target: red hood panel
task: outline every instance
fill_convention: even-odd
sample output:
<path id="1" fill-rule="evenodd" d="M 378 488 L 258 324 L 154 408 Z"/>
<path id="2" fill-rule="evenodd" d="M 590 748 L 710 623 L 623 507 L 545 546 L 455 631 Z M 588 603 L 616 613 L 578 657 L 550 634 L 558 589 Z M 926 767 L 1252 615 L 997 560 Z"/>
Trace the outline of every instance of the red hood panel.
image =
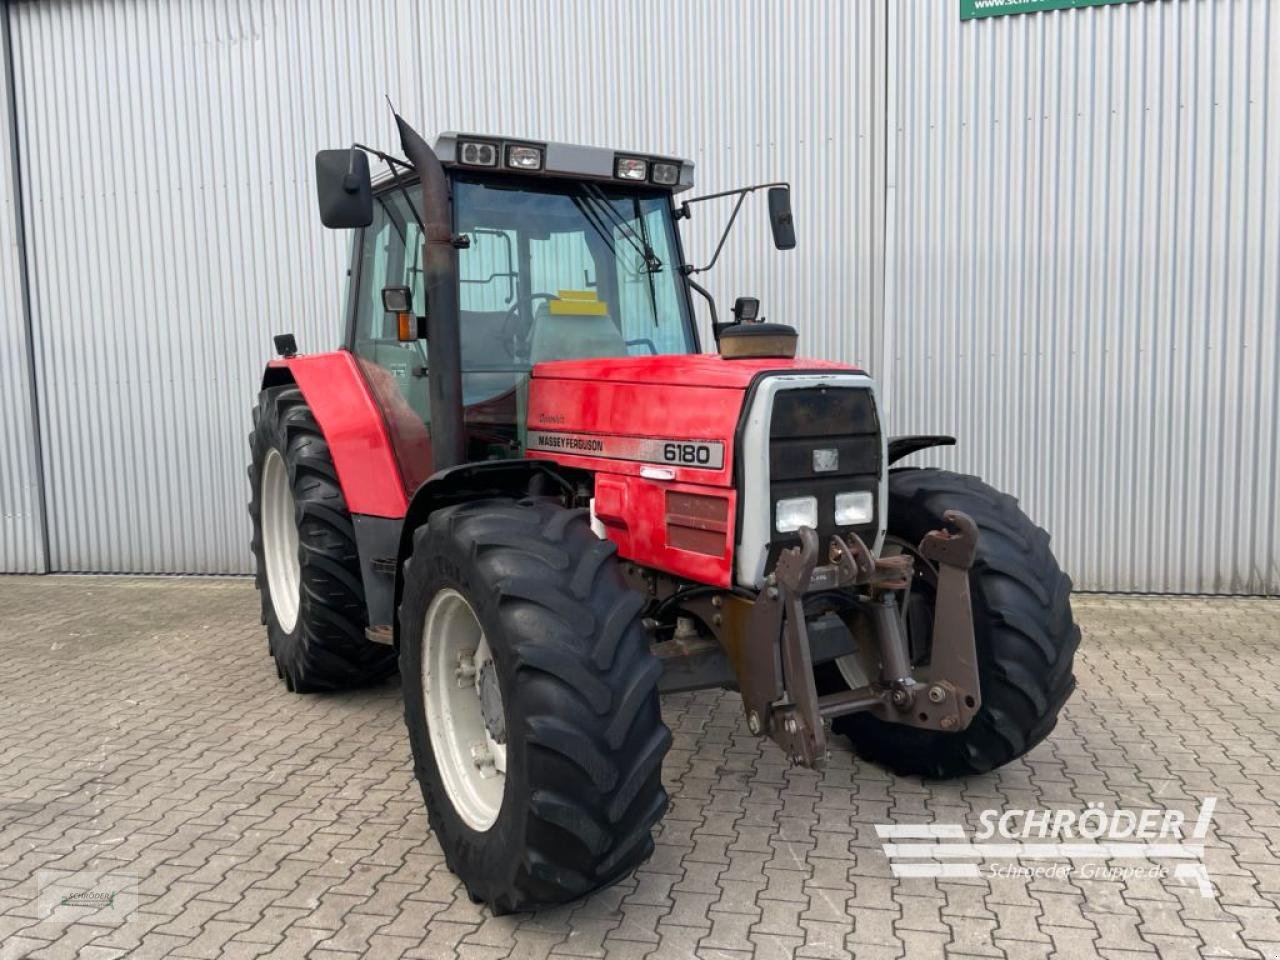
<path id="1" fill-rule="evenodd" d="M 796 372 L 820 370 L 845 370 L 862 373 L 861 368 L 825 360 L 798 358 L 727 359 L 711 354 L 668 355 L 540 362 L 533 369 L 534 378 L 601 381 L 700 386 L 743 389 L 749 385 L 756 375 L 764 371 Z"/>

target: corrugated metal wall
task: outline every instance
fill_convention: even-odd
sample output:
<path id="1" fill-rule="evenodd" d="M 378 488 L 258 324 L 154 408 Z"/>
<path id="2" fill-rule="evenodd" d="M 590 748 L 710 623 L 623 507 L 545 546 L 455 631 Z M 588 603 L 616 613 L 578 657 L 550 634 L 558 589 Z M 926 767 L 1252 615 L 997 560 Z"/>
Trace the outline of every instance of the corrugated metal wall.
<path id="1" fill-rule="evenodd" d="M 14 145 L 11 137 L 9 72 L 7 63 L 0 59 L 0 572 L 43 572 L 45 565 L 35 425 L 19 245 L 19 211 L 14 198 L 15 173 L 12 162 Z"/>
<path id="2" fill-rule="evenodd" d="M 738 294 L 760 294 L 766 315 L 799 324 L 806 352 L 868 363 L 887 384 L 893 432 L 955 431 L 962 446 L 933 460 L 979 473 L 1012 492 L 1054 533 L 1058 552 L 1081 588 L 1189 592 L 1280 592 L 1278 495 L 1280 198 L 1280 12 L 1265 0 L 1168 0 L 961 23 L 953 0 L 840 3 L 546 3 L 68 2 L 11 5 L 41 399 L 52 567 L 59 570 L 232 572 L 248 570 L 244 467 L 249 408 L 272 332 L 293 329 L 305 350 L 328 349 L 338 340 L 345 240 L 318 227 L 310 179 L 313 150 L 355 141 L 395 146 L 384 94 L 427 131 L 468 128 L 690 155 L 704 190 L 782 176 L 792 179 L 801 247 L 787 256 L 772 251 L 760 207 L 749 211 L 709 284 L 725 306 Z M 23 419 L 20 352 L 6 348 L 0 396 L 5 448 L 29 452 L 0 466 L 5 502 L 5 569 L 39 558 L 29 519 L 34 469 Z M 708 256 L 726 208 L 699 210 L 688 245 L 694 261 Z M 0 265 L 7 335 L 17 316 L 9 260 Z"/>
<path id="3" fill-rule="evenodd" d="M 1280 437 L 1280 298 L 1280 8 L 1267 0 L 1149 2 L 961 23 L 934 0 L 889 3 L 889 127 L 885 362 L 895 430 L 955 432 L 962 446 L 933 460 L 977 472 L 1011 492 L 1053 533 L 1058 554 L 1080 588 L 1167 592 L 1280 593 L 1280 490 L 1277 442 Z"/>
<path id="4" fill-rule="evenodd" d="M 812 350 L 845 359 L 869 357 L 878 276 L 874 238 L 883 197 L 874 161 L 883 30 L 877 5 L 537 3 L 478 2 L 439 4 L 346 2 L 72 3 L 51 1 L 13 6 L 21 137 L 34 266 L 34 295 L 55 570 L 232 572 L 249 570 L 245 464 L 248 413 L 273 331 L 294 330 L 304 351 L 331 348 L 339 339 L 344 240 L 319 226 L 310 179 L 315 149 L 352 142 L 397 146 L 383 94 L 427 132 L 460 128 L 635 148 L 692 157 L 700 184 L 720 188 L 780 177 L 792 178 L 804 249 L 781 257 L 769 247 L 762 200 L 749 211 L 708 284 L 723 297 L 758 293 L 768 316 L 797 319 Z M 695 259 L 708 257 L 727 206 L 697 211 L 688 248 Z"/>

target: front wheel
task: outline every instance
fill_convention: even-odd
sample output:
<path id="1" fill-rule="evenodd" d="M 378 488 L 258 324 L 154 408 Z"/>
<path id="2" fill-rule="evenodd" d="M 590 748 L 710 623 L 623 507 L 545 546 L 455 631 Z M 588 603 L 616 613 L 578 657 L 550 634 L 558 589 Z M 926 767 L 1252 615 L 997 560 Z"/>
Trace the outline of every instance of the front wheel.
<path id="1" fill-rule="evenodd" d="M 899 773 L 945 778 L 988 772 L 1028 752 L 1052 731 L 1061 708 L 1075 687 L 1072 664 L 1080 636 L 1070 608 L 1071 581 L 1059 568 L 1049 548 L 1049 536 L 1020 510 L 1015 500 L 973 477 L 941 470 L 908 468 L 890 471 L 887 549 L 912 551 L 929 531 L 944 528 L 943 513 L 950 508 L 968 514 L 979 527 L 977 555 L 969 575 L 982 704 L 967 729 L 952 734 L 892 724 L 869 714 L 854 714 L 835 720 L 833 730 L 848 737 L 859 755 Z M 929 656 L 934 608 L 933 580 L 925 560 L 916 556 L 916 572 L 904 615 L 912 657 L 918 663 Z M 848 663 L 836 662 L 846 682 L 857 684 L 869 667 L 851 657 Z"/>
<path id="2" fill-rule="evenodd" d="M 399 615 L 405 716 L 418 778 L 431 824 L 451 868 L 475 898 L 500 914 L 568 901 L 625 875 L 652 852 L 651 828 L 667 809 L 660 768 L 672 736 L 661 720 L 657 687 L 661 666 L 650 651 L 639 617 L 646 600 L 624 582 L 612 543 L 595 538 L 584 511 L 567 510 L 551 501 L 494 499 L 441 509 L 415 532 Z"/>

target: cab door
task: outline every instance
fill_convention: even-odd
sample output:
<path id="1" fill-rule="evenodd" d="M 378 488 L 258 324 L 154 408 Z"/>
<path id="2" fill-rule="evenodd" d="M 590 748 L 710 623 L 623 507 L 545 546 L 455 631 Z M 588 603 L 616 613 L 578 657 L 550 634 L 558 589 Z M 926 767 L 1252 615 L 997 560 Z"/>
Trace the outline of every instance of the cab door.
<path id="1" fill-rule="evenodd" d="M 402 193 L 397 189 L 375 195 L 373 222 L 362 232 L 355 264 L 350 348 L 355 355 L 385 418 L 407 494 L 411 494 L 431 474 L 428 343 L 423 339 L 400 341 L 396 317 L 384 310 L 381 291 L 387 286 L 408 286 L 412 292 L 414 314 L 424 314 L 426 307 L 423 285 L 421 233 Z"/>

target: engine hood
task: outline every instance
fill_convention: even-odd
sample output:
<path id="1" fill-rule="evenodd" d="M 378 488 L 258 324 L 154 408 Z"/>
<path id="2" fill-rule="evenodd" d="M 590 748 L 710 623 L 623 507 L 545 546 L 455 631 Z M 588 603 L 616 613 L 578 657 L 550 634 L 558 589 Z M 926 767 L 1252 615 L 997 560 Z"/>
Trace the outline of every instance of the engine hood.
<path id="1" fill-rule="evenodd" d="M 773 358 L 729 359 L 713 354 L 690 354 L 552 361 L 536 364 L 533 369 L 533 379 L 546 379 L 688 386 L 693 385 L 744 390 L 761 372 L 823 372 L 837 370 L 862 373 L 858 367 L 825 360 L 798 358 L 789 359 Z"/>

